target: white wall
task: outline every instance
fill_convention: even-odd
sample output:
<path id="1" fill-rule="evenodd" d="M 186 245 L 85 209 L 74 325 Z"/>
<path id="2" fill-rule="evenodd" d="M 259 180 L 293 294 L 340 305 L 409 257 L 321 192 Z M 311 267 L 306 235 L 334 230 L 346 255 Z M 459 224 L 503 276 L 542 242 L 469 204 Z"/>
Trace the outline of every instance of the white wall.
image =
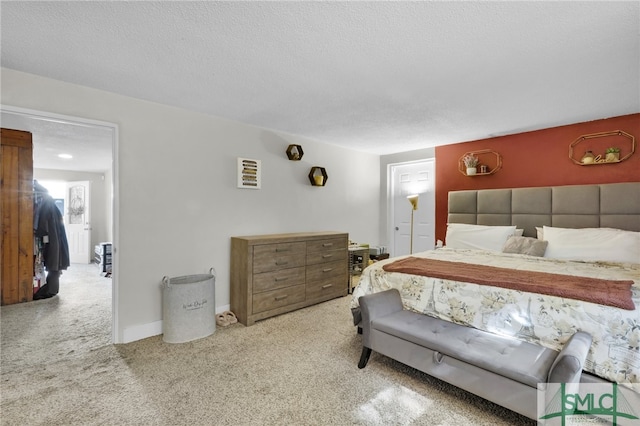
<path id="1" fill-rule="evenodd" d="M 111 204 L 110 200 L 111 188 L 111 180 L 105 174 L 99 173 L 80 172 L 44 169 L 34 169 L 34 179 L 41 181 L 45 180 L 70 182 L 71 181 L 89 181 L 91 192 L 90 204 L 91 224 L 91 250 L 98 243 L 112 240 L 111 227 L 109 222 L 111 221 Z"/>
<path id="2" fill-rule="evenodd" d="M 117 268 L 114 272 L 118 287 L 118 326 L 115 342 L 122 342 L 157 334 L 162 314 L 160 284 L 163 276 L 176 276 L 207 272 L 212 266 L 217 270 L 216 307 L 230 304 L 229 272 L 230 236 L 242 235 L 326 230 L 350 232 L 350 238 L 360 242 L 378 243 L 380 194 L 379 156 L 356 152 L 214 117 L 2 68 L 2 104 L 115 123 L 119 131 L 118 158 L 119 201 L 116 214 Z M 236 157 L 262 159 L 263 173 L 262 190 L 236 189 Z M 313 165 L 326 167 L 329 178 L 326 187 L 311 187 L 306 176 Z M 290 143 L 303 145 L 304 157 L 300 162 L 289 161 L 284 152 Z"/>

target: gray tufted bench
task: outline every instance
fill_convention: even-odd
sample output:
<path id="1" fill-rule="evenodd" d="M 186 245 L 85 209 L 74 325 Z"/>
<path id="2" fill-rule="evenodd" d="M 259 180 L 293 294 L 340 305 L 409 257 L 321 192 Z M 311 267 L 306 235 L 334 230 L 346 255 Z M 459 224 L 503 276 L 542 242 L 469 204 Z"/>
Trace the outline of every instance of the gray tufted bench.
<path id="1" fill-rule="evenodd" d="M 537 388 L 539 383 L 579 383 L 584 362 L 591 344 L 591 337 L 588 333 L 578 332 L 573 335 L 560 352 L 533 344 L 452 323 L 403 309 L 399 292 L 394 289 L 359 297 L 362 316 L 363 349 L 358 368 L 365 368 L 372 350 L 466 390 L 493 402 L 533 419 L 537 419 Z"/>

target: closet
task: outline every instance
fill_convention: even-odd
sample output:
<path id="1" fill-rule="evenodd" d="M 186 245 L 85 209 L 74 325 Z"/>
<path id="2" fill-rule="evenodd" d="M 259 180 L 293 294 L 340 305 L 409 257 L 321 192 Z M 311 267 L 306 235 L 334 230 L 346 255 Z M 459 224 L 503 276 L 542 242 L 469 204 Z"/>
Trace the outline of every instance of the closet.
<path id="1" fill-rule="evenodd" d="M 0 297 L 2 305 L 6 305 L 31 301 L 33 297 L 34 248 L 33 227 L 33 158 L 32 133 L 2 128 L 0 132 L 1 146 L 0 193 L 0 213 L 2 217 L 2 235 L 0 249 Z"/>

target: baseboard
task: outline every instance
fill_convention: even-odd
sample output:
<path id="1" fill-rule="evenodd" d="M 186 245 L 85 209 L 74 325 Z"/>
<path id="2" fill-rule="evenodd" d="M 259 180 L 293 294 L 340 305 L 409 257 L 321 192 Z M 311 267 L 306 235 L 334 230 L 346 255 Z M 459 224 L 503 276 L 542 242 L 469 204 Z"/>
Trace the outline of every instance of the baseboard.
<path id="1" fill-rule="evenodd" d="M 128 327 L 123 330 L 123 339 L 122 343 L 128 343 L 139 340 L 158 335 L 163 333 L 162 321 L 154 321 L 156 322 L 136 326 Z"/>
<path id="2" fill-rule="evenodd" d="M 158 335 L 163 334 L 162 320 L 150 323 L 126 328 L 123 331 L 123 339 L 122 343 L 128 343 Z M 226 305 L 222 306 L 216 307 L 216 313 L 221 313 L 230 309 L 230 305 Z"/>

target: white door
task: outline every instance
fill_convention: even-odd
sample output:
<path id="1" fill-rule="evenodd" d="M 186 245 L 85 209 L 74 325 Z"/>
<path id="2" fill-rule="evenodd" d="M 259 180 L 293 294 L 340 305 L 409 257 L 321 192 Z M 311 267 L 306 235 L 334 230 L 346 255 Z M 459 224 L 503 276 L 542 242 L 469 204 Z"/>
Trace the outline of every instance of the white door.
<path id="1" fill-rule="evenodd" d="M 391 256 L 399 256 L 433 249 L 435 245 L 435 174 L 434 159 L 423 161 L 390 165 L 391 187 L 390 195 L 391 200 Z M 411 204 L 407 197 L 411 195 L 418 195 L 418 209 L 413 212 Z M 411 233 L 411 219 L 413 213 L 413 239 Z"/>
<path id="2" fill-rule="evenodd" d="M 67 182 L 65 197 L 65 212 L 64 217 L 66 233 L 69 246 L 70 262 L 86 264 L 92 262 L 91 238 L 90 215 L 90 181 L 79 181 L 77 182 Z"/>

